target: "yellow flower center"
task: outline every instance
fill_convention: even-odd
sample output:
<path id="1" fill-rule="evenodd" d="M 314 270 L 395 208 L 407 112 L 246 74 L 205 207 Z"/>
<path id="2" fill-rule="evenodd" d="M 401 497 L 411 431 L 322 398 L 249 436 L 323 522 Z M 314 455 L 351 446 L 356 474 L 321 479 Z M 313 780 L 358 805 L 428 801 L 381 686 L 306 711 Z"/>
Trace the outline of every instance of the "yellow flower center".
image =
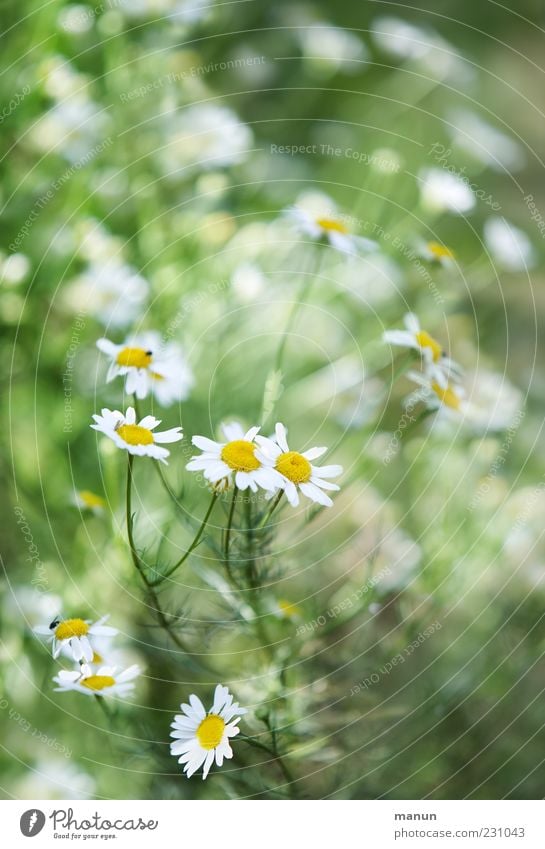
<path id="1" fill-rule="evenodd" d="M 92 675 L 80 681 L 81 685 L 95 691 L 104 689 L 108 687 L 112 686 L 116 683 L 114 678 L 112 676 L 104 675 Z"/>
<path id="2" fill-rule="evenodd" d="M 448 248 L 435 241 L 432 241 L 427 244 L 427 248 L 429 251 L 435 258 L 440 259 L 446 258 L 451 259 L 455 256 L 453 252 Z"/>
<path id="3" fill-rule="evenodd" d="M 416 341 L 421 348 L 429 348 L 432 353 L 433 361 L 436 362 L 442 357 L 442 347 L 432 336 L 425 331 L 420 331 L 416 333 Z"/>
<path id="4" fill-rule="evenodd" d="M 105 507 L 106 502 L 103 498 L 97 495 L 92 492 L 87 490 L 83 490 L 78 493 L 79 497 L 83 503 L 85 507 L 92 509 L 101 508 Z"/>
<path id="5" fill-rule="evenodd" d="M 292 451 L 281 454 L 276 461 L 276 469 L 289 480 L 295 484 L 306 482 L 310 479 L 312 471 L 311 465 L 307 459 L 297 452 Z"/>
<path id="6" fill-rule="evenodd" d="M 197 729 L 196 734 L 198 740 L 201 746 L 205 749 L 210 750 L 214 749 L 218 746 L 222 739 L 225 727 L 225 721 L 219 716 L 214 714 L 210 714 L 201 722 Z"/>
<path id="7" fill-rule="evenodd" d="M 55 631 L 55 635 L 58 640 L 66 640 L 75 637 L 85 636 L 89 630 L 89 626 L 85 621 L 75 618 L 77 619 L 69 619 L 62 622 L 58 625 Z"/>
<path id="8" fill-rule="evenodd" d="M 278 602 L 278 607 L 284 616 L 291 618 L 296 616 L 300 614 L 301 610 L 299 606 L 292 603 L 286 600 L 280 599 Z"/>
<path id="9" fill-rule="evenodd" d="M 226 444 L 221 451 L 221 458 L 232 470 L 237 471 L 248 472 L 256 470 L 260 467 L 260 462 L 255 456 L 255 445 L 249 441 L 243 440 L 235 440 Z"/>
<path id="10" fill-rule="evenodd" d="M 460 409 L 461 400 L 454 390 L 449 386 L 443 389 L 436 382 L 432 382 L 432 389 L 443 404 L 457 411 Z"/>
<path id="11" fill-rule="evenodd" d="M 328 231 L 332 231 L 344 234 L 348 234 L 348 228 L 341 222 L 335 219 L 325 217 L 323 218 L 318 218 L 315 223 L 322 229 Z"/>
<path id="12" fill-rule="evenodd" d="M 165 380 L 165 379 L 164 375 L 154 371 L 150 371 L 149 373 L 153 380 L 160 381 Z"/>
<path id="13" fill-rule="evenodd" d="M 131 445 L 146 445 L 153 444 L 154 441 L 153 434 L 150 430 L 134 424 L 125 424 L 117 427 L 116 431 L 121 438 L 127 443 Z"/>
<path id="14" fill-rule="evenodd" d="M 131 347 L 125 347 L 117 355 L 116 361 L 118 365 L 126 367 L 143 368 L 147 368 L 152 361 L 152 352 L 141 348 Z"/>
<path id="15" fill-rule="evenodd" d="M 103 657 L 95 651 L 93 653 L 93 657 L 90 663 L 97 664 L 103 663 Z"/>

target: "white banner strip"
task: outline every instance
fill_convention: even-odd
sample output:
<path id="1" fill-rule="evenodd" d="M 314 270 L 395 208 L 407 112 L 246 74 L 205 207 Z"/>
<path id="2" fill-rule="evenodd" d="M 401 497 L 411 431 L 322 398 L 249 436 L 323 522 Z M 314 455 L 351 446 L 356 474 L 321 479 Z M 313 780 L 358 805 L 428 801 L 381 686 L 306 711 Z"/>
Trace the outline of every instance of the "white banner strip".
<path id="1" fill-rule="evenodd" d="M 102 846 L 105 842 L 120 849 L 126 846 L 156 846 L 162 849 L 206 849 L 215 844 L 228 849 L 295 849 L 299 847 L 369 847 L 375 849 L 386 847 L 482 847 L 520 847 L 524 849 L 543 849 L 545 842 L 544 825 L 545 803 L 541 801 L 443 801 L 436 802 L 400 801 L 36 801 L 1 801 L 2 845 L 10 849 L 22 846 L 36 848 L 73 844 Z"/>

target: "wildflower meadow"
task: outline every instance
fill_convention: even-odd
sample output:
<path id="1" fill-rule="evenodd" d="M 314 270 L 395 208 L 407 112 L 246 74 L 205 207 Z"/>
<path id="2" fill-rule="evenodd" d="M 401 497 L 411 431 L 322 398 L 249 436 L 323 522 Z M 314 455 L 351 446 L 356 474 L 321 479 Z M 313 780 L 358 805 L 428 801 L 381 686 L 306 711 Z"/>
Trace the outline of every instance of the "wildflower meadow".
<path id="1" fill-rule="evenodd" d="M 543 798 L 545 594 L 542 313 L 545 203 L 543 184 L 543 10 L 538 2 L 412 4 L 174 0 L 7 3 L 2 3 L 0 291 L 2 406 L 1 785 L 4 800 L 470 800 Z"/>

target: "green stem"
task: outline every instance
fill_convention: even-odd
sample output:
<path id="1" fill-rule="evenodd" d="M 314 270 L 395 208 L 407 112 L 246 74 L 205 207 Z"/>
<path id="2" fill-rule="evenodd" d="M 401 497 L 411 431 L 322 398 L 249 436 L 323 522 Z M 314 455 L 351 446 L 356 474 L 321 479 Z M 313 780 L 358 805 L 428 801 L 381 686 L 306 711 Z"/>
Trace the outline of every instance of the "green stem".
<path id="1" fill-rule="evenodd" d="M 309 272 L 305 275 L 303 282 L 296 300 L 293 304 L 289 316 L 281 338 L 280 344 L 275 359 L 274 371 L 282 372 L 282 364 L 285 351 L 289 336 L 304 301 L 307 297 L 315 275 Z"/>
<path id="2" fill-rule="evenodd" d="M 264 515 L 258 524 L 256 529 L 260 530 L 267 525 L 280 502 L 285 491 L 281 489 L 278 493 L 269 509 Z"/>
<path id="3" fill-rule="evenodd" d="M 149 580 L 139 556 L 136 547 L 133 534 L 132 505 L 132 493 L 133 465 L 134 457 L 129 452 L 128 457 L 128 463 L 126 497 L 126 514 L 127 532 L 132 561 L 150 596 L 159 624 L 169 635 L 174 643 L 186 654 L 191 654 L 185 646 L 183 642 L 173 628 L 160 604 L 158 596 L 152 584 Z"/>
<path id="4" fill-rule="evenodd" d="M 231 574 L 230 569 L 229 553 L 230 545 L 230 539 L 233 520 L 236 501 L 238 493 L 238 488 L 235 484 L 233 492 L 231 503 L 229 511 L 225 537 L 224 552 L 224 560 L 227 571 L 229 575 Z"/>
<path id="5" fill-rule="evenodd" d="M 210 504 L 197 533 L 193 541 L 184 554 L 167 572 L 151 584 L 154 586 L 172 575 L 185 561 L 197 546 L 207 525 L 209 518 L 216 503 L 218 495 L 216 492 L 213 492 Z"/>
<path id="6" fill-rule="evenodd" d="M 278 764 L 283 775 L 287 782 L 290 798 L 294 799 L 298 798 L 296 784 L 297 780 L 286 763 L 283 756 L 279 753 L 276 747 L 276 742 L 273 749 L 265 744 L 258 741 L 254 738 L 241 734 L 238 739 L 264 751 L 270 755 Z M 272 740 L 276 740 L 276 736 L 271 733 Z"/>

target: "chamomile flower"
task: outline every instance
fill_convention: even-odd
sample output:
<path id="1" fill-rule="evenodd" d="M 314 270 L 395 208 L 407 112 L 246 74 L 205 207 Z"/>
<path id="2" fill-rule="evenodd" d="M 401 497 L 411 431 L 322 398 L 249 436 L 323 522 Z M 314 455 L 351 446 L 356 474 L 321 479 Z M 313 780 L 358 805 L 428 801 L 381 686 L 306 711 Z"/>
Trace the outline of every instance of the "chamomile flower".
<path id="1" fill-rule="evenodd" d="M 69 649 L 74 660 L 78 662 L 84 660 L 90 663 L 94 656 L 92 641 L 94 637 L 111 637 L 118 633 L 117 629 L 104 624 L 109 617 L 105 616 L 94 623 L 78 618 L 63 619 L 59 617 L 55 618 L 49 625 L 42 625 L 34 627 L 34 632 L 40 635 L 46 635 L 52 640 L 52 653 L 54 658 L 58 657 L 65 646 Z"/>
<path id="2" fill-rule="evenodd" d="M 145 416 L 137 425 L 135 409 L 129 406 L 125 415 L 119 411 L 103 408 L 100 415 L 94 414 L 95 425 L 91 423 L 90 427 L 106 435 L 120 448 L 126 450 L 131 454 L 139 456 L 148 456 L 167 464 L 166 460 L 170 452 L 161 446 L 162 443 L 176 443 L 184 437 L 180 426 L 159 433 L 153 430 L 162 422 L 151 415 Z"/>
<path id="3" fill-rule="evenodd" d="M 294 620 L 300 619 L 303 612 L 302 608 L 300 606 L 285 599 L 278 599 L 271 605 L 273 614 L 281 619 Z"/>
<path id="4" fill-rule="evenodd" d="M 230 484 L 233 478 L 236 486 L 242 490 L 250 489 L 255 493 L 259 487 L 269 491 L 274 491 L 282 485 L 282 476 L 273 469 L 274 462 L 259 451 L 255 439 L 260 428 L 254 426 L 245 432 L 239 423 L 234 422 L 221 425 L 226 442 L 217 442 L 202 436 L 193 436 L 192 443 L 202 451 L 201 455 L 192 458 L 185 468 L 191 471 L 202 471 L 205 477 L 212 485 L 225 480 Z"/>
<path id="5" fill-rule="evenodd" d="M 446 385 L 442 385 L 437 381 L 429 373 L 425 373 L 409 371 L 406 376 L 420 387 L 405 400 L 406 406 L 412 407 L 421 400 L 429 410 L 441 410 L 450 417 L 464 415 L 468 412 L 468 406 L 464 389 L 448 377 Z"/>
<path id="6" fill-rule="evenodd" d="M 536 264 L 536 256 L 533 246 L 527 234 L 522 230 L 502 217 L 494 215 L 486 220 L 484 226 L 484 240 L 487 248 L 491 255 L 494 262 L 507 271 L 520 271 L 527 270 Z"/>
<path id="7" fill-rule="evenodd" d="M 443 266 L 448 266 L 452 265 L 455 259 L 455 255 L 453 251 L 445 245 L 433 240 L 426 242 L 422 242 L 418 247 L 420 256 L 429 262 L 436 263 Z"/>
<path id="8" fill-rule="evenodd" d="M 327 451 L 327 447 L 318 447 L 312 448 L 302 453 L 290 450 L 286 439 L 287 434 L 285 426 L 277 422 L 275 429 L 275 440 L 257 435 L 256 439 L 263 455 L 272 458 L 275 470 L 281 475 L 281 482 L 278 489 L 283 489 L 291 505 L 295 507 L 299 505 L 299 491 L 309 499 L 324 506 L 332 506 L 332 499 L 322 490 L 338 491 L 340 487 L 326 479 L 336 477 L 343 473 L 343 467 L 339 465 L 333 465 L 318 467 L 313 465 L 311 461 L 321 456 Z"/>
<path id="9" fill-rule="evenodd" d="M 118 673 L 115 667 L 102 666 L 95 673 L 88 665 L 84 665 L 77 671 L 62 670 L 52 679 L 58 686 L 54 691 L 61 692 L 75 691 L 90 696 L 117 696 L 124 698 L 130 695 L 134 689 L 134 679 L 140 675 L 140 668 L 136 664 Z"/>
<path id="10" fill-rule="evenodd" d="M 97 347 L 110 358 L 110 365 L 107 375 L 107 383 L 119 376 L 125 377 L 125 391 L 129 394 L 135 394 L 138 399 L 146 398 L 151 392 L 162 406 L 186 399 L 193 384 L 193 377 L 177 343 L 163 344 L 160 334 L 151 331 L 130 338 L 120 345 L 115 344 L 108 339 L 102 338 L 97 341 Z"/>
<path id="11" fill-rule="evenodd" d="M 378 249 L 377 243 L 372 240 L 358 236 L 351 232 L 349 217 L 338 212 L 333 201 L 324 195 L 302 197 L 296 205 L 287 211 L 287 216 L 301 234 L 309 237 L 313 240 L 326 242 L 339 251 L 349 254 L 355 254 L 361 251 L 373 251 Z"/>
<path id="12" fill-rule="evenodd" d="M 422 204 L 431 211 L 439 213 L 447 211 L 461 215 L 472 210 L 476 204 L 476 197 L 468 182 L 460 176 L 445 169 L 435 168 L 422 169 L 419 175 L 420 191 Z"/>
<path id="13" fill-rule="evenodd" d="M 421 329 L 419 321 L 416 315 L 409 312 L 404 318 L 405 330 L 394 330 L 386 331 L 383 335 L 383 341 L 391 345 L 411 348 L 419 352 L 422 357 L 426 371 L 444 390 L 448 386 L 448 372 L 453 374 L 460 371 L 458 364 L 446 356 L 440 343 L 425 330 Z"/>
<path id="14" fill-rule="evenodd" d="M 89 511 L 97 515 L 99 515 L 103 513 L 106 507 L 106 500 L 102 497 L 89 490 L 78 490 L 73 493 L 73 504 L 81 510 Z"/>
<path id="15" fill-rule="evenodd" d="M 176 715 L 171 725 L 172 731 L 170 736 L 175 739 L 170 745 L 171 754 L 178 758 L 178 762 L 184 765 L 183 770 L 189 779 L 202 765 L 203 769 L 203 780 L 206 778 L 213 763 L 221 768 L 224 758 L 230 759 L 233 755 L 229 740 L 239 733 L 238 722 L 247 711 L 237 703 L 233 703 L 233 697 L 228 688 L 218 684 L 215 690 L 213 705 L 208 714 L 199 698 L 193 694 L 189 696 L 189 704 L 181 704 L 182 714 Z"/>

